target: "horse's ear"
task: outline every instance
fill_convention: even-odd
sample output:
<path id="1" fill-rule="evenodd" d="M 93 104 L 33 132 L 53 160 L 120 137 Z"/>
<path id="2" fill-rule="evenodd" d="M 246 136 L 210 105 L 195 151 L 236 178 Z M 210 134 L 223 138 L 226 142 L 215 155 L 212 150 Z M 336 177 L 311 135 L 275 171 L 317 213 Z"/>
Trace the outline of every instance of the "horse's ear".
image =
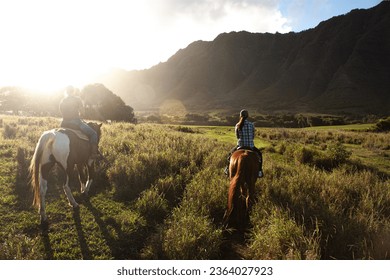
<path id="1" fill-rule="evenodd" d="M 98 124 L 98 126 L 100 127 L 104 124 L 102 123 Z"/>

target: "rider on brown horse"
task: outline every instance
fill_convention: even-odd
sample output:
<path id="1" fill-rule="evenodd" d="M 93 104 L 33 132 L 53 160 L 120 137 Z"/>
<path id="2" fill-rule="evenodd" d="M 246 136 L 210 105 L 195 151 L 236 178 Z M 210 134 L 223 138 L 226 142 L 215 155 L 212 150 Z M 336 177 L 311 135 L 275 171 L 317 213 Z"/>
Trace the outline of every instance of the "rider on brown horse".
<path id="1" fill-rule="evenodd" d="M 239 149 L 249 149 L 254 151 L 258 154 L 259 160 L 259 169 L 258 176 L 259 178 L 263 177 L 262 162 L 262 154 L 259 149 L 255 147 L 254 143 L 255 129 L 253 123 L 247 120 L 249 114 L 247 110 L 244 109 L 240 111 L 240 118 L 239 122 L 235 125 L 235 133 L 238 140 L 236 145 L 231 151 L 228 158 L 228 163 L 230 160 L 230 158 L 233 152 Z M 225 174 L 228 175 L 228 166 L 225 169 Z"/>
<path id="2" fill-rule="evenodd" d="M 63 119 L 60 126 L 64 128 L 77 129 L 81 131 L 88 136 L 91 146 L 91 159 L 97 159 L 99 154 L 98 149 L 98 136 L 95 130 L 91 128 L 88 124 L 81 120 L 80 115 L 83 109 L 83 103 L 80 97 L 76 96 L 74 87 L 69 85 L 66 89 L 66 96 L 61 100 L 60 105 L 60 111 L 62 115 Z"/>

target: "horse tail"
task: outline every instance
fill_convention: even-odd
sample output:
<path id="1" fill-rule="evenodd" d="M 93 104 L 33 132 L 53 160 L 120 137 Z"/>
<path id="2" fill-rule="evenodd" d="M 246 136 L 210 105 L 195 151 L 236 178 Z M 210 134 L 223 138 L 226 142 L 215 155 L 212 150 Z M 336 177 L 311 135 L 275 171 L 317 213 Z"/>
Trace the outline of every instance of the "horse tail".
<path id="1" fill-rule="evenodd" d="M 245 170 L 243 157 L 241 154 L 239 157 L 233 160 L 232 165 L 230 172 L 234 172 L 234 176 L 231 178 L 228 193 L 228 197 L 227 208 L 224 219 L 225 223 L 229 224 L 233 211 L 235 211 L 237 215 L 239 210 L 240 209 L 236 209 L 239 207 L 240 203 L 241 188 L 243 184 L 245 184 L 244 172 Z"/>
<path id="2" fill-rule="evenodd" d="M 33 206 L 39 206 L 40 204 L 40 185 L 39 181 L 40 175 L 40 168 L 42 159 L 42 155 L 44 150 L 47 145 L 53 141 L 52 136 L 52 135 L 48 133 L 44 133 L 40 138 L 37 144 L 32 158 L 30 164 L 29 169 L 29 173 L 31 178 L 30 181 L 31 185 L 34 195 L 33 202 Z"/>

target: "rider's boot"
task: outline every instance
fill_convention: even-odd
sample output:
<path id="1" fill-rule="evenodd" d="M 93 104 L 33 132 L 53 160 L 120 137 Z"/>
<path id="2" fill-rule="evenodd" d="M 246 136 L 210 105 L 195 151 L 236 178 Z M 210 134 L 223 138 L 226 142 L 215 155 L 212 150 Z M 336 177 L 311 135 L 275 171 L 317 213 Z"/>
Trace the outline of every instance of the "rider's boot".
<path id="1" fill-rule="evenodd" d="M 264 176 L 262 166 L 262 162 L 263 161 L 259 160 L 259 165 L 258 178 L 262 178 Z"/>
<path id="2" fill-rule="evenodd" d="M 91 152 L 90 159 L 95 160 L 97 159 L 99 155 L 98 146 L 97 144 L 91 144 Z"/>
<path id="3" fill-rule="evenodd" d="M 227 165 L 224 170 L 225 175 L 229 176 L 229 167 L 231 155 L 231 152 L 227 158 L 227 163 L 228 161 Z"/>

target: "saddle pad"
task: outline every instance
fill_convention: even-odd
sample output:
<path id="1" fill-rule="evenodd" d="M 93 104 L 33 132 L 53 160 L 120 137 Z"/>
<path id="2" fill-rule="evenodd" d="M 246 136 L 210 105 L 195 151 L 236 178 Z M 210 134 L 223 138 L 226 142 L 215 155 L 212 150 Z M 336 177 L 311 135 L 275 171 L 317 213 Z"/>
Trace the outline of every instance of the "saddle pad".
<path id="1" fill-rule="evenodd" d="M 80 139 L 82 140 L 89 141 L 89 140 L 88 136 L 83 133 L 79 130 L 76 130 L 68 128 L 59 128 L 58 131 L 61 132 L 71 131 L 72 132 Z"/>

